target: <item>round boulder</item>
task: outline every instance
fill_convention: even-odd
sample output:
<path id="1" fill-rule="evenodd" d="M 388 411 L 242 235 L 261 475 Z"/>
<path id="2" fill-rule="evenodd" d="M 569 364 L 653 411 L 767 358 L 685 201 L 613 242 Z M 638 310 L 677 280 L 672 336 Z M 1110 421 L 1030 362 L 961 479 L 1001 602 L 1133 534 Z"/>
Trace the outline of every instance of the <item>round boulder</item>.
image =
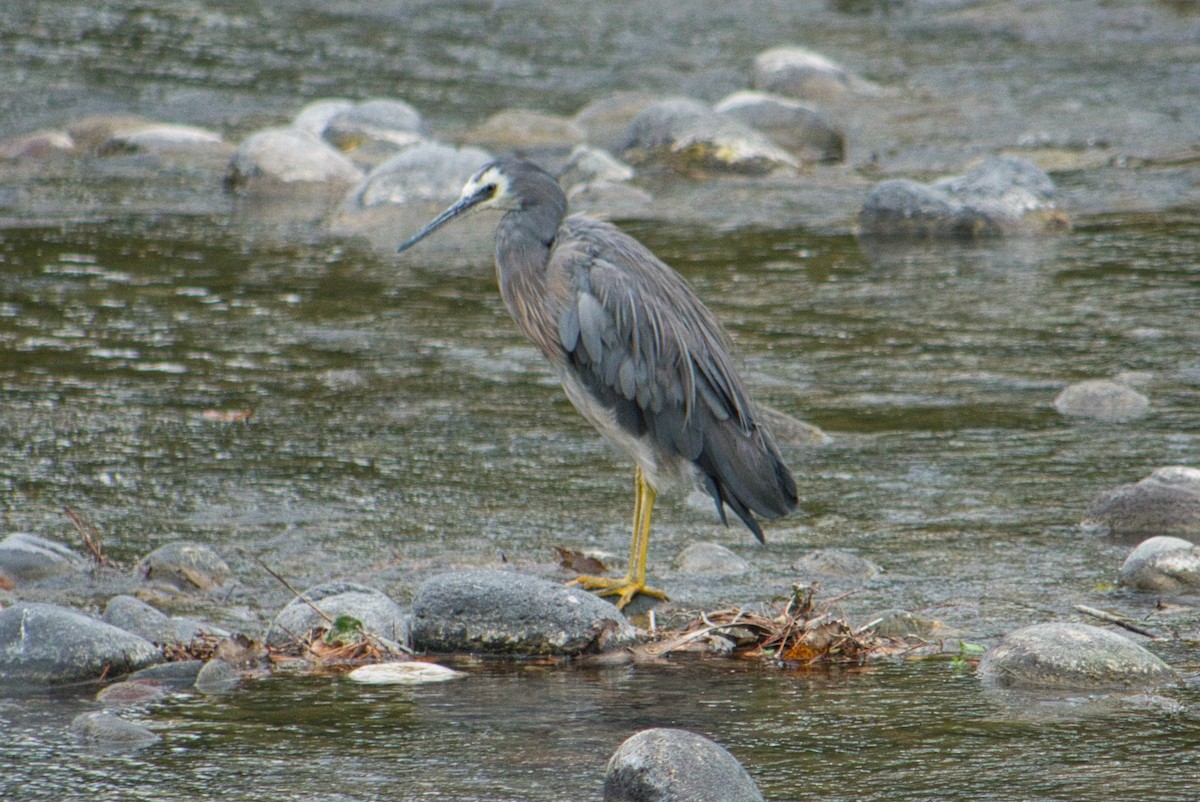
<path id="1" fill-rule="evenodd" d="M 408 644 L 408 615 L 395 601 L 379 590 L 355 583 L 337 581 L 316 586 L 303 592 L 303 599 L 295 598 L 278 613 L 264 637 L 264 642 L 269 646 L 278 646 L 292 642 L 318 627 L 328 626 L 328 622 L 313 607 L 317 608 L 334 621 L 341 616 L 349 616 L 359 621 L 367 634 L 378 636 L 399 644 Z"/>
<path id="2" fill-rule="evenodd" d="M 997 237 L 1015 233 L 1057 230 L 1068 226 L 1066 218 L 1054 205 L 1054 185 L 1045 172 L 1028 160 L 997 156 L 983 162 L 967 173 L 926 185 L 909 179 L 889 179 L 875 186 L 864 202 L 858 218 L 860 235 L 865 237 L 929 239 L 939 238 L 973 240 Z"/>
<path id="3" fill-rule="evenodd" d="M 755 783 L 743 766 L 724 748 L 708 738 L 686 730 L 670 728 L 653 728 L 636 733 L 621 744 L 608 762 L 604 783 L 604 801 L 609 802 L 762 802 L 763 798 Z"/>
<path id="4" fill-rule="evenodd" d="M 417 589 L 412 608 L 412 641 L 414 648 L 436 652 L 472 652 L 533 655 L 573 655 L 598 652 L 630 645 L 635 641 L 635 632 L 614 605 L 580 588 L 567 587 L 540 578 L 499 570 L 475 570 L 447 573 L 431 577 Z"/>
<path id="5" fill-rule="evenodd" d="M 496 152 L 513 153 L 528 157 L 532 156 L 554 154 L 566 154 L 585 140 L 584 130 L 575 122 L 566 118 L 526 109 L 510 109 L 498 112 L 468 132 L 464 137 L 464 141 Z"/>
<path id="6" fill-rule="evenodd" d="M 373 99 L 338 109 L 330 115 L 322 131 L 323 138 L 339 150 L 349 155 L 356 163 L 369 167 L 380 164 L 398 152 L 427 140 L 428 130 L 421 116 L 414 107 L 403 101 L 388 99 Z M 309 112 L 315 120 L 317 110 Z"/>
<path id="7" fill-rule="evenodd" d="M 29 533 L 12 533 L 0 541 L 0 578 L 6 579 L 13 585 L 23 585 L 56 576 L 81 572 L 86 566 L 86 561 L 62 544 Z"/>
<path id="8" fill-rule="evenodd" d="M 997 687 L 1035 689 L 1152 688 L 1177 682 L 1177 675 L 1166 663 L 1133 641 L 1107 629 L 1076 623 L 1046 623 L 1023 628 L 1008 634 L 981 659 L 978 671 L 984 682 Z"/>
<path id="9" fill-rule="evenodd" d="M 1086 418 L 1104 422 L 1125 422 L 1143 417 L 1149 412 L 1149 400 L 1143 395 L 1125 384 L 1107 380 L 1087 380 L 1070 385 L 1061 391 L 1054 401 L 1055 408 L 1061 415 Z"/>
<path id="10" fill-rule="evenodd" d="M 155 644 L 164 645 L 182 643 L 179 628 L 170 617 L 148 604 L 134 597 L 126 595 L 119 595 L 111 598 L 106 605 L 102 617 L 102 621 L 137 635 Z"/>
<path id="11" fill-rule="evenodd" d="M 343 98 L 324 98 L 312 102 L 306 105 L 296 114 L 291 123 L 291 127 L 309 133 L 318 138 L 322 137 L 330 121 L 338 114 L 354 107 L 354 101 Z"/>
<path id="12" fill-rule="evenodd" d="M 1194 592 L 1200 589 L 1200 548 L 1189 541 L 1169 536 L 1156 536 L 1143 541 L 1128 556 L 1119 571 L 1119 583 L 1134 590 L 1165 593 Z"/>
<path id="13" fill-rule="evenodd" d="M 121 675 L 163 661 L 163 655 L 151 642 L 76 611 L 50 604 L 21 603 L 0 611 L 0 682 L 13 681 L 48 683 L 80 682 Z"/>
<path id="14" fill-rule="evenodd" d="M 232 571 L 215 551 L 206 545 L 183 542 L 167 543 L 144 557 L 135 566 L 136 573 L 148 582 L 165 585 L 184 591 L 206 591 L 218 588 L 232 580 Z"/>
<path id="15" fill-rule="evenodd" d="M 362 173 L 349 158 L 309 132 L 294 128 L 271 128 L 254 133 L 241 143 L 231 159 L 226 176 L 226 186 L 232 191 L 274 193 L 291 191 L 300 185 L 337 186 L 352 185 L 361 179 Z"/>
<path id="16" fill-rule="evenodd" d="M 678 96 L 647 105 L 630 124 L 621 148 L 622 157 L 634 165 L 655 164 L 686 175 L 702 175 L 709 172 L 760 175 L 779 169 L 796 170 L 800 162 L 764 134 L 730 117 L 716 113 L 701 101 Z"/>
<path id="17" fill-rule="evenodd" d="M 790 46 L 770 49 L 759 54 L 754 60 L 754 85 L 758 89 L 800 99 L 833 99 L 841 97 L 865 82 L 852 76 L 845 68 L 822 55 L 803 47 Z"/>
<path id="18" fill-rule="evenodd" d="M 734 118 L 762 132 L 802 160 L 824 162 L 841 162 L 845 155 L 845 132 L 841 127 L 833 124 L 821 112 L 794 99 L 763 92 L 742 90 L 732 94 L 715 104 L 714 111 Z"/>
<path id="19" fill-rule="evenodd" d="M 1114 537 L 1137 536 L 1144 537 L 1156 535 L 1192 536 L 1200 535 L 1200 470 L 1185 466 L 1168 466 L 1157 469 L 1149 476 L 1135 483 L 1126 484 L 1100 494 L 1089 506 L 1084 515 L 1083 526 L 1106 528 Z"/>

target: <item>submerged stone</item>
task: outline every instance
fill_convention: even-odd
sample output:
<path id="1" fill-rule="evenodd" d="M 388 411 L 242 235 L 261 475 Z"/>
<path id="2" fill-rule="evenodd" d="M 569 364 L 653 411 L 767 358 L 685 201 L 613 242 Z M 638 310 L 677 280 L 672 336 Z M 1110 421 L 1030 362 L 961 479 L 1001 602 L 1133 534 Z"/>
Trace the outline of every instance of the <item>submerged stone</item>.
<path id="1" fill-rule="evenodd" d="M 730 117 L 716 113 L 700 101 L 676 96 L 647 105 L 630 124 L 621 147 L 621 156 L 634 165 L 654 164 L 688 175 L 719 172 L 753 175 L 762 175 L 778 169 L 796 170 L 800 162 L 764 134 Z"/>
<path id="2" fill-rule="evenodd" d="M 87 564 L 85 560 L 60 543 L 27 533 L 12 533 L 0 541 L 0 576 L 17 586 L 32 583 L 44 579 L 83 571 Z"/>
<path id="3" fill-rule="evenodd" d="M 0 682 L 70 683 L 122 675 L 162 661 L 164 656 L 151 642 L 76 611 L 50 604 L 20 603 L 0 611 Z"/>
<path id="4" fill-rule="evenodd" d="M 342 616 L 351 616 L 362 624 L 364 632 L 403 645 L 407 644 L 409 636 L 409 622 L 407 612 L 382 591 L 360 584 L 342 581 L 336 581 L 319 585 L 302 592 L 303 599 L 295 598 L 279 612 L 264 635 L 264 642 L 269 646 L 277 646 L 294 642 L 318 627 L 329 627 L 328 622 L 313 607 L 317 608 L 332 620 Z"/>
<path id="5" fill-rule="evenodd" d="M 879 575 L 882 569 L 874 562 L 842 549 L 818 549 L 803 555 L 793 564 L 793 568 L 804 578 L 834 578 L 864 581 L 872 579 Z"/>
<path id="6" fill-rule="evenodd" d="M 206 545 L 183 542 L 167 543 L 144 557 L 135 565 L 135 571 L 146 581 L 170 586 L 181 591 L 212 590 L 220 587 L 232 580 L 232 573 L 229 567 L 214 550 Z"/>
<path id="7" fill-rule="evenodd" d="M 1107 380 L 1087 380 L 1070 385 L 1061 391 L 1054 401 L 1055 410 L 1066 416 L 1081 417 L 1104 422 L 1123 422 L 1143 417 L 1149 412 L 1149 400 L 1143 395 L 1125 384 Z"/>
<path id="8" fill-rule="evenodd" d="M 1008 157 L 995 157 L 985 161 L 967 173 L 926 185 L 909 179 L 892 179 L 884 181 L 871 190 L 859 213 L 859 234 L 865 237 L 931 239 L 945 238 L 970 240 L 997 237 L 1020 232 L 1059 230 L 1068 226 L 1067 220 L 1054 203 L 1054 186 L 1046 173 L 1028 160 Z"/>
<path id="9" fill-rule="evenodd" d="M 475 570 L 441 574 L 430 578 L 419 587 L 413 600 L 412 639 L 414 648 L 436 652 L 473 652 L 530 655 L 572 655 L 597 652 L 631 645 L 635 640 L 635 632 L 615 605 L 577 587 L 567 587 L 540 578 L 499 570 Z"/>
<path id="10" fill-rule="evenodd" d="M 723 747 L 708 738 L 686 730 L 670 728 L 655 728 L 640 731 L 624 741 L 608 761 L 604 783 L 604 802 L 762 802 L 763 798 L 756 784 L 742 765 Z"/>
<path id="11" fill-rule="evenodd" d="M 749 564 L 735 553 L 720 544 L 712 543 L 692 543 L 676 557 L 675 564 L 677 569 L 686 574 L 732 575 L 742 575 L 750 570 Z M 710 507 L 712 499 L 708 499 Z"/>
<path id="12" fill-rule="evenodd" d="M 117 750 L 133 749 L 148 746 L 161 740 L 160 736 L 143 725 L 127 720 L 108 712 L 97 711 L 80 714 L 73 720 L 70 728 L 71 734 L 79 740 L 99 748 Z"/>
<path id="13" fill-rule="evenodd" d="M 1118 688 L 1152 688 L 1177 682 L 1177 675 L 1166 663 L 1133 641 L 1112 631 L 1089 625 L 1073 623 L 1046 623 L 1023 628 L 1008 634 L 981 659 L 977 672 L 985 683 L 1004 688 L 1054 688 L 1059 689 Z"/>
<path id="14" fill-rule="evenodd" d="M 1135 483 L 1126 484 L 1102 493 L 1089 504 L 1082 522 L 1084 526 L 1105 528 L 1114 536 L 1144 536 L 1162 535 L 1191 536 L 1200 535 L 1200 469 L 1184 466 L 1168 466 L 1157 469 L 1149 476 Z"/>
<path id="15" fill-rule="evenodd" d="M 1189 541 L 1177 537 L 1157 536 L 1143 541 L 1128 556 L 1120 568 L 1119 583 L 1135 590 L 1151 592 L 1192 592 L 1200 590 L 1200 548 Z"/>

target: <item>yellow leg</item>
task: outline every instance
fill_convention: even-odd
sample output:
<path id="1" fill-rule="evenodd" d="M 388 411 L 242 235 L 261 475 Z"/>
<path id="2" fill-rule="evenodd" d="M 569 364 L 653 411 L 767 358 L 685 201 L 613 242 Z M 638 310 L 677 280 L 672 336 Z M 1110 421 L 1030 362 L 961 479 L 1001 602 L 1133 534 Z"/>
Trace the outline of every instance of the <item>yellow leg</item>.
<path id="1" fill-rule="evenodd" d="M 656 496 L 656 492 L 645 479 L 642 469 L 638 467 L 635 473 L 635 497 L 631 553 L 627 575 L 622 578 L 580 576 L 571 581 L 570 585 L 578 584 L 603 596 L 611 595 L 620 596 L 615 604 L 620 609 L 624 608 L 636 595 L 640 594 L 663 600 L 667 598 L 663 592 L 646 586 L 645 581 L 652 511 Z"/>

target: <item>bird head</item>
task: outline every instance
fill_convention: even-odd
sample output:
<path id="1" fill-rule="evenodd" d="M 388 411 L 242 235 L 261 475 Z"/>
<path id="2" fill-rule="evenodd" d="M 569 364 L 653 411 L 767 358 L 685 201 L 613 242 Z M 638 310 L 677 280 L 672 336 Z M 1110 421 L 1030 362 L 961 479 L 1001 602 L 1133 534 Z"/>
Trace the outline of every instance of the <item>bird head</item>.
<path id="1" fill-rule="evenodd" d="M 520 199 L 513 190 L 513 183 L 505 168 L 505 162 L 497 161 L 484 166 L 465 183 L 458 200 L 418 232 L 398 247 L 398 252 L 403 252 L 453 220 L 475 210 L 491 208 L 509 211 L 520 207 Z"/>

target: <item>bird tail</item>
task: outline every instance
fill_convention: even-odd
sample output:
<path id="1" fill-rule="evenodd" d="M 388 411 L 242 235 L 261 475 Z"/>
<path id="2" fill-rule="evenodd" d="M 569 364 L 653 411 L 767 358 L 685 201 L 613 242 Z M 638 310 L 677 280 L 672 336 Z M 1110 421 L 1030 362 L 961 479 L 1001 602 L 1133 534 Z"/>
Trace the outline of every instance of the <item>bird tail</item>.
<path id="1" fill-rule="evenodd" d="M 723 522 L 727 523 L 724 507 L 733 510 L 760 542 L 765 542 L 762 529 L 754 515 L 769 519 L 781 518 L 794 510 L 798 502 L 798 491 L 794 478 L 782 458 L 769 432 L 760 425 L 752 422 L 748 433 L 737 427 L 718 427 L 710 431 L 704 449 L 696 463 L 702 475 L 705 488 L 716 504 Z"/>

